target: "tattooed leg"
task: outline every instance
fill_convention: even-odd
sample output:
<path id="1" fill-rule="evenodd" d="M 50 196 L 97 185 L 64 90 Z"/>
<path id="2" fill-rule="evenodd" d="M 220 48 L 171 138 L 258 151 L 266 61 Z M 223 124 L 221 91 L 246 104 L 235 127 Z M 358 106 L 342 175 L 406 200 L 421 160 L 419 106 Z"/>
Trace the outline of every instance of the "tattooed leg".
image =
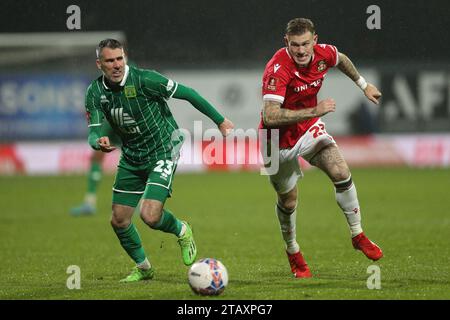
<path id="1" fill-rule="evenodd" d="M 347 180 L 350 176 L 350 171 L 348 166 L 345 160 L 336 145 L 334 144 L 325 147 L 316 154 L 310 161 L 311 164 L 319 168 L 326 173 L 333 182 L 336 183 Z"/>

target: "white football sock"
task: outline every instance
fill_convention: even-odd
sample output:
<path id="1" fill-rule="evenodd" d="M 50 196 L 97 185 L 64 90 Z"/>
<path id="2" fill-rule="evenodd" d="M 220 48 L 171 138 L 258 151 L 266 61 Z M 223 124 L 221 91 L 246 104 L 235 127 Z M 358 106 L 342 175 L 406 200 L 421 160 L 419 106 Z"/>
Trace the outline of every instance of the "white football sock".
<path id="1" fill-rule="evenodd" d="M 286 251 L 290 254 L 296 253 L 300 250 L 299 246 L 296 240 L 296 209 L 294 209 L 290 215 L 288 209 L 282 208 L 278 203 L 276 206 L 276 213 L 279 221 L 282 234 L 284 240 L 286 244 Z"/>
<path id="2" fill-rule="evenodd" d="M 151 268 L 151 265 L 147 258 L 144 258 L 146 259 L 142 262 L 138 264 L 137 265 L 138 268 L 143 270 L 147 270 Z"/>
<path id="3" fill-rule="evenodd" d="M 178 238 L 183 236 L 185 234 L 186 230 L 186 226 L 183 222 L 182 225 L 180 232 L 178 236 Z"/>
<path id="4" fill-rule="evenodd" d="M 348 189 L 344 190 L 336 188 L 335 190 L 336 200 L 339 206 L 342 210 L 347 220 L 350 230 L 352 238 L 353 237 L 363 232 L 361 225 L 361 219 L 359 202 L 357 197 L 357 193 L 355 185 L 351 181 L 351 177 L 344 182 L 336 183 L 335 182 L 335 186 L 346 182 L 350 182 L 351 184 Z"/>

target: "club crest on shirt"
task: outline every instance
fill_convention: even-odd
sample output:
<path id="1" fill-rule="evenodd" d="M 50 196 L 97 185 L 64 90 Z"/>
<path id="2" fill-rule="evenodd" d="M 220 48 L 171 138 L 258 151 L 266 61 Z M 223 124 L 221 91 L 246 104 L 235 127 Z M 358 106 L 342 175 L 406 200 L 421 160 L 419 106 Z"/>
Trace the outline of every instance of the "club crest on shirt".
<path id="1" fill-rule="evenodd" d="M 134 86 L 125 86 L 124 90 L 125 94 L 126 97 L 129 98 L 133 98 L 137 96 L 136 89 Z"/>
<path id="2" fill-rule="evenodd" d="M 318 62 L 318 66 L 317 69 L 320 73 L 321 72 L 327 68 L 327 64 L 326 64 L 325 60 L 322 60 Z"/>
<path id="3" fill-rule="evenodd" d="M 277 85 L 278 79 L 274 77 L 270 77 L 267 85 L 267 89 L 272 91 L 276 91 L 276 87 Z"/>

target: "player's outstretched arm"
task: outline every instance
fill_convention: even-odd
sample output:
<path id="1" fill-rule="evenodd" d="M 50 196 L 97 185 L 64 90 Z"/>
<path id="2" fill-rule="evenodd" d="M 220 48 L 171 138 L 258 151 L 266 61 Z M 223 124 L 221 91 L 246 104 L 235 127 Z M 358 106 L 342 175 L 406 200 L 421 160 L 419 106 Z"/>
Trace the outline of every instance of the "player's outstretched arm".
<path id="1" fill-rule="evenodd" d="M 335 101 L 329 98 L 324 100 L 320 101 L 316 107 L 297 110 L 293 110 L 281 108 L 281 103 L 274 101 L 268 100 L 264 101 L 263 112 L 263 120 L 264 124 L 268 127 L 278 127 L 293 124 L 316 117 L 320 117 L 330 112 L 335 112 Z"/>
<path id="2" fill-rule="evenodd" d="M 339 52 L 339 62 L 337 66 L 340 71 L 342 72 L 355 82 L 363 91 L 366 97 L 371 101 L 376 104 L 378 104 L 380 99 L 382 95 L 380 91 L 371 83 L 367 83 L 363 77 L 361 76 L 352 62 L 345 54 Z"/>
<path id="3" fill-rule="evenodd" d="M 173 96 L 175 98 L 185 100 L 192 104 L 195 108 L 208 117 L 215 123 L 219 126 L 225 121 L 225 117 L 224 117 L 205 99 L 193 89 L 178 83 L 177 89 Z"/>

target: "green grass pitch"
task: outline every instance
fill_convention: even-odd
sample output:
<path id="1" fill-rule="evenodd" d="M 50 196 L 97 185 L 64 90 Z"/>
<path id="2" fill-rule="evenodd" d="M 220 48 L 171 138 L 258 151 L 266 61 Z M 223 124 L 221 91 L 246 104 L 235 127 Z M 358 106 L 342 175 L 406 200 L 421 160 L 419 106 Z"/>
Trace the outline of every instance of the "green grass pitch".
<path id="1" fill-rule="evenodd" d="M 0 177 L 0 299 L 266 299 L 450 299 L 450 170 L 428 169 L 381 169 L 356 169 L 352 171 L 362 209 L 363 227 L 367 235 L 382 247 L 385 257 L 374 263 L 352 248 L 345 220 L 334 199 L 333 187 L 326 176 L 317 170 L 307 171 L 303 180 L 299 182 L 300 200 L 297 225 L 297 236 L 304 255 L 314 275 L 312 279 L 294 279 L 291 275 L 274 209 L 275 197 L 266 177 L 253 173 L 177 174 L 174 183 L 174 195 L 166 204 L 179 218 L 187 219 L 193 226 L 200 257 L 214 257 L 221 260 L 228 269 L 230 281 L 223 295 L 214 298 L 194 296 L 187 283 L 187 269 L 182 262 L 179 248 L 174 236 L 150 229 L 144 225 L 137 214 L 134 218 L 146 251 L 156 270 L 155 280 L 133 284 L 122 284 L 117 281 L 128 273 L 133 264 L 121 247 L 109 224 L 112 176 L 106 176 L 102 182 L 99 193 L 99 210 L 95 216 L 73 218 L 68 213 L 69 208 L 81 201 L 85 188 L 86 176 L 36 177 Z M 67 269 L 71 265 L 78 265 L 81 271 L 81 290 L 70 290 L 66 287 Z M 381 268 L 381 289 L 368 290 L 367 285 L 367 268 L 375 264 Z"/>

